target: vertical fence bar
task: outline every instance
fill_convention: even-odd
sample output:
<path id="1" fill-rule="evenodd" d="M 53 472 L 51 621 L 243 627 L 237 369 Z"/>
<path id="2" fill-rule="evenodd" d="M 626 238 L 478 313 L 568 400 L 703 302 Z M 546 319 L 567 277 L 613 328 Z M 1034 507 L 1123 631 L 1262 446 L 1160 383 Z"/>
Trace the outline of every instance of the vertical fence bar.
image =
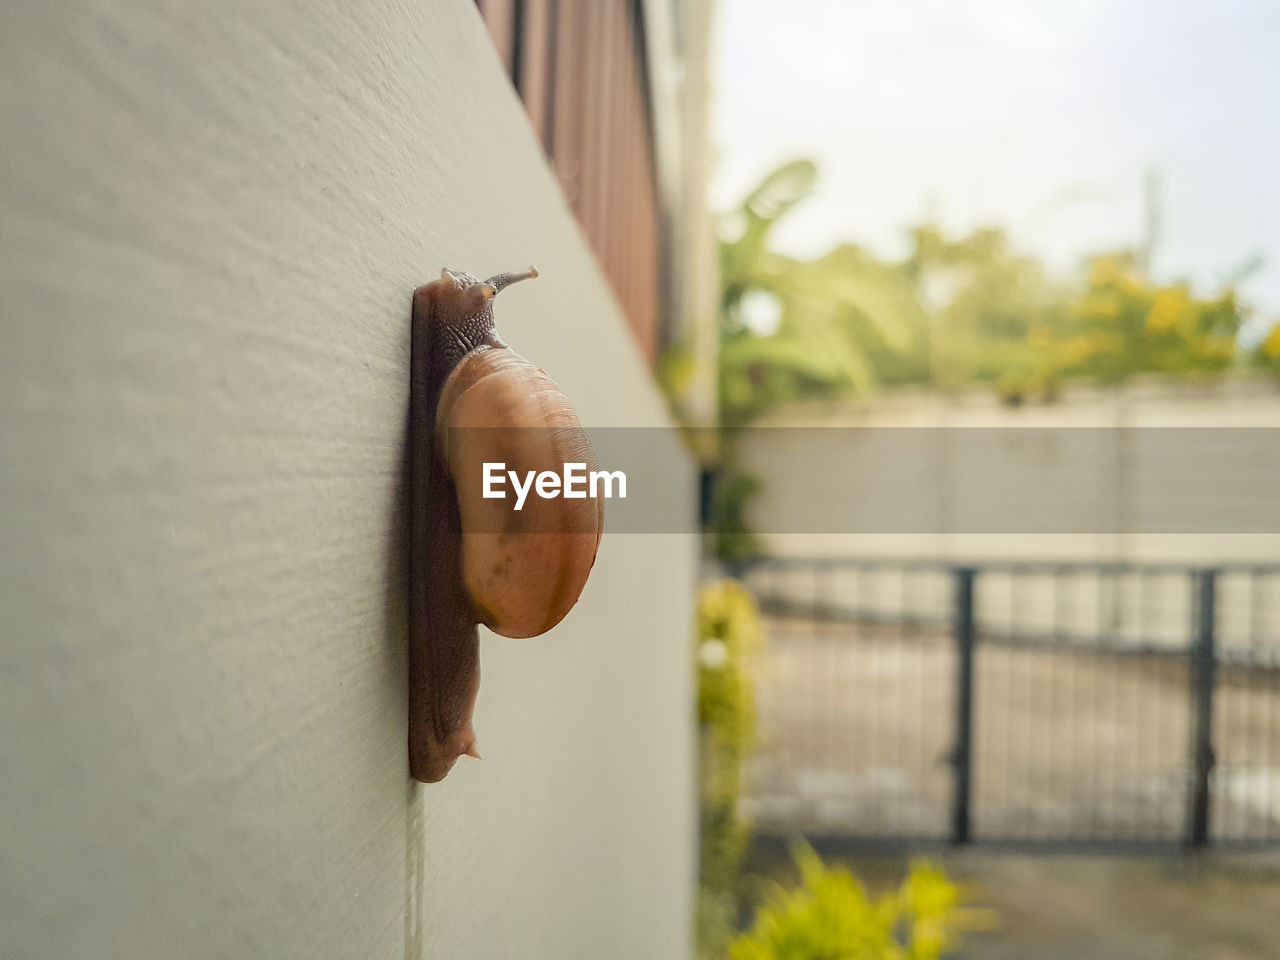
<path id="1" fill-rule="evenodd" d="M 971 568 L 956 568 L 953 572 L 955 597 L 953 632 L 956 648 L 955 742 L 952 756 L 953 768 L 953 793 L 951 839 L 954 844 L 964 844 L 970 840 L 970 814 L 972 790 L 973 698 L 973 662 L 975 635 L 974 596 L 975 569 Z"/>
<path id="2" fill-rule="evenodd" d="M 1192 774 L 1186 841 L 1190 847 L 1203 847 L 1208 843 L 1210 815 L 1210 776 L 1214 762 L 1212 727 L 1215 678 L 1215 599 L 1217 571 L 1211 569 L 1195 570 L 1191 576 L 1194 587 L 1193 620 L 1193 643 L 1190 653 L 1192 736 L 1191 752 Z"/>

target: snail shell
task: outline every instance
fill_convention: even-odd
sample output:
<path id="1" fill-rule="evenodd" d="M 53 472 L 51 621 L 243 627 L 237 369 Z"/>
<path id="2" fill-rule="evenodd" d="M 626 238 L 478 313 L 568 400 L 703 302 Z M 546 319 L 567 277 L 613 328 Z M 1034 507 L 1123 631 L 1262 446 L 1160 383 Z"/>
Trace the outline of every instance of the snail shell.
<path id="1" fill-rule="evenodd" d="M 463 582 L 479 620 L 500 636 L 519 638 L 539 636 L 557 625 L 575 604 L 592 569 L 603 527 L 603 500 L 589 497 L 544 499 L 531 493 L 519 511 L 512 510 L 510 499 L 483 498 L 484 463 L 500 463 L 521 477 L 546 471 L 561 473 L 565 463 L 583 463 L 587 472 L 599 466 L 574 409 L 558 385 L 546 373 L 507 347 L 489 347 L 470 352 L 449 376 L 441 393 L 437 440 L 454 482 L 461 516 Z"/>

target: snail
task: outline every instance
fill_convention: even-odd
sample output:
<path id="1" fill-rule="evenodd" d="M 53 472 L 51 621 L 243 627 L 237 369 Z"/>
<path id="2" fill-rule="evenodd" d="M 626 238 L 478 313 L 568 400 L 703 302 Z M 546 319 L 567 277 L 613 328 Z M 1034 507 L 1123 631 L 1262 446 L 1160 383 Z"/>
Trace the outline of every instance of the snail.
<path id="1" fill-rule="evenodd" d="M 506 637 L 534 637 L 561 622 L 580 596 L 596 556 L 603 527 L 603 501 L 594 495 L 550 498 L 530 496 L 517 508 L 485 487 L 486 465 L 510 468 L 512 478 L 596 463 L 589 441 L 571 404 L 551 377 L 507 346 L 495 331 L 491 301 L 507 285 L 539 275 L 532 266 L 524 273 L 502 273 L 482 282 L 468 274 L 442 270 L 440 278 L 414 290 L 412 311 L 409 446 L 409 756 L 411 777 L 428 783 L 443 779 L 461 754 L 479 758 L 472 718 L 479 685 L 479 623 Z"/>

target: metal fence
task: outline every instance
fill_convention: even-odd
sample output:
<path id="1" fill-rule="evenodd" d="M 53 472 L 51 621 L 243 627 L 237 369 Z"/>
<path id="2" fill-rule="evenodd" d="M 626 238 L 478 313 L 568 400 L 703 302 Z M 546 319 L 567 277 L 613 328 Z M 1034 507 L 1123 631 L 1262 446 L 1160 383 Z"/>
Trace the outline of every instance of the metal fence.
<path id="1" fill-rule="evenodd" d="M 973 566 L 854 560 L 771 560 L 744 574 L 766 613 L 769 644 L 759 665 L 758 706 L 761 739 L 750 773 L 745 803 L 759 833 L 801 833 L 854 840 L 984 842 L 1024 845 L 1129 847 L 1265 843 L 1280 840 L 1280 566 L 1183 567 L 1088 564 L 984 564 Z"/>

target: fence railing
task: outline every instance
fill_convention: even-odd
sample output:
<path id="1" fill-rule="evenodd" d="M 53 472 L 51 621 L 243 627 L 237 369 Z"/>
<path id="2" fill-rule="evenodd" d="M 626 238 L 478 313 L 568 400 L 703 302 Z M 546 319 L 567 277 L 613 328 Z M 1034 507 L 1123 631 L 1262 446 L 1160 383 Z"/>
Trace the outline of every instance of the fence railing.
<path id="1" fill-rule="evenodd" d="M 1280 841 L 1280 565 L 1219 566 L 1011 563 L 960 565 L 899 561 L 775 559 L 756 564 L 744 574 L 767 615 L 770 639 L 757 685 L 761 738 L 748 789 L 748 806 L 761 832 L 802 832 L 863 839 L 1113 846 L 1252 844 Z"/>

